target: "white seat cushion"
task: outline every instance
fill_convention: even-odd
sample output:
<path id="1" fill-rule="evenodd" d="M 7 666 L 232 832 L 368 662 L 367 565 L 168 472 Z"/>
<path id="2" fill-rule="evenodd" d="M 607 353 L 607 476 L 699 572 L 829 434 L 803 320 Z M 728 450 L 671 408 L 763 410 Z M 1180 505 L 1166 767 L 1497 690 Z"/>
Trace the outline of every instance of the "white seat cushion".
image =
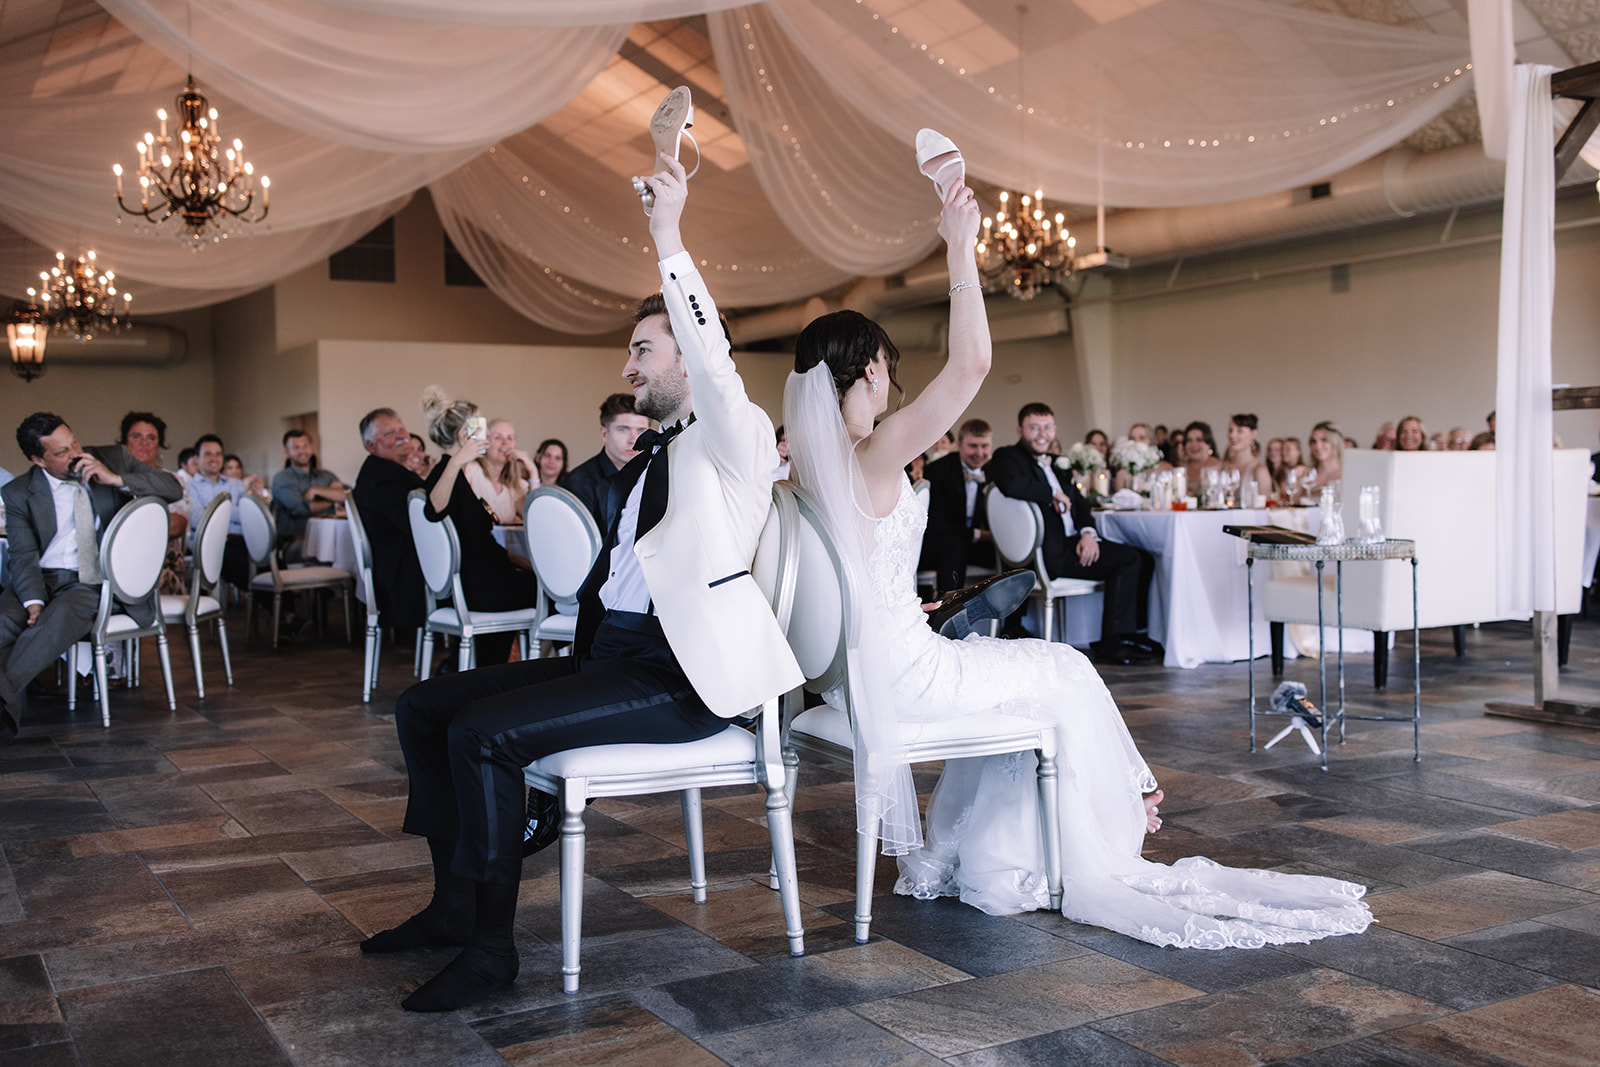
<path id="1" fill-rule="evenodd" d="M 180 623 L 184 621 L 188 597 L 163 593 L 160 597 L 160 607 L 163 621 L 169 623 Z M 207 595 L 203 595 L 199 598 L 197 614 L 202 615 L 221 611 L 221 606 L 217 598 Z"/>
<path id="2" fill-rule="evenodd" d="M 535 607 L 513 611 L 497 612 L 469 611 L 470 621 L 475 628 L 484 626 L 499 625 L 512 628 L 520 628 L 531 626 L 537 617 L 538 611 Z M 435 610 L 429 615 L 428 622 L 433 623 L 454 626 L 460 625 L 455 608 L 443 607 Z"/>
<path id="3" fill-rule="evenodd" d="M 577 620 L 576 616 L 555 615 L 548 618 L 540 625 L 536 635 L 538 639 L 562 642 L 572 642 L 575 638 Z"/>
<path id="4" fill-rule="evenodd" d="M 1102 590 L 1103 586 L 1100 582 L 1087 579 L 1061 578 L 1053 578 L 1050 583 L 1049 593 L 1051 597 L 1055 598 L 1093 594 Z"/>
<path id="5" fill-rule="evenodd" d="M 279 570 L 278 577 L 281 585 L 287 588 L 310 585 L 329 584 L 350 580 L 352 576 L 349 571 L 328 566 L 305 566 Z M 274 589 L 273 575 L 268 572 L 257 575 L 251 584 L 251 588 L 264 589 Z"/>
<path id="6" fill-rule="evenodd" d="M 530 764 L 530 769 L 557 778 L 595 778 L 617 775 L 693 769 L 699 767 L 737 765 L 754 761 L 757 755 L 755 734 L 738 726 L 731 725 L 720 733 L 699 741 L 673 744 L 631 744 L 599 745 L 558 752 Z"/>
<path id="7" fill-rule="evenodd" d="M 140 624 L 130 617 L 124 614 L 119 614 L 110 617 L 107 621 L 106 630 L 108 637 L 119 633 L 141 629 Z"/>
<path id="8" fill-rule="evenodd" d="M 1020 717 L 990 714 L 977 714 L 958 718 L 922 723 L 901 723 L 901 738 L 906 745 L 913 745 L 972 740 L 999 735 L 1003 736 L 1036 732 L 1048 724 Z M 791 729 L 847 749 L 853 748 L 853 737 L 846 712 L 829 706 L 820 706 L 803 712 L 794 719 Z"/>

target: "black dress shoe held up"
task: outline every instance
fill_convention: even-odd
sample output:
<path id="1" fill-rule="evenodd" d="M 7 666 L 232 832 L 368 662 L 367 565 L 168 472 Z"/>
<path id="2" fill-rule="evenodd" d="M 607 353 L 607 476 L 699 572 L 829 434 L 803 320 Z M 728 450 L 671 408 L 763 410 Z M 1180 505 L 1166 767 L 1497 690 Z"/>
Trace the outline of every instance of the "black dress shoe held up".
<path id="1" fill-rule="evenodd" d="M 973 632 L 987 633 L 987 629 L 979 630 L 980 624 L 993 620 L 1004 620 L 1018 609 L 1032 592 L 1035 585 L 1035 576 L 1032 570 L 1018 569 L 997 574 L 966 588 L 943 594 L 941 607 L 929 614 L 929 625 L 942 636 L 958 640 Z"/>
<path id="2" fill-rule="evenodd" d="M 528 791 L 527 811 L 522 852 L 527 857 L 550 846 L 560 837 L 561 811 L 558 797 L 534 788 Z"/>

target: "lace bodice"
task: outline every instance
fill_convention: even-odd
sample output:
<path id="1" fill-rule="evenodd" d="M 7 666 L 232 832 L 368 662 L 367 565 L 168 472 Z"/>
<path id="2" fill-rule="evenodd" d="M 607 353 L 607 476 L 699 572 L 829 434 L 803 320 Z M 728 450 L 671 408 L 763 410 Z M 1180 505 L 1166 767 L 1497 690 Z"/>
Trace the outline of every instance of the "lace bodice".
<path id="1" fill-rule="evenodd" d="M 919 602 L 916 586 L 916 570 L 927 519 L 926 511 L 908 479 L 902 479 L 900 493 L 895 505 L 888 515 L 874 519 L 874 541 L 866 562 L 867 577 L 880 604 L 887 608 L 903 610 L 907 605 L 917 606 Z"/>

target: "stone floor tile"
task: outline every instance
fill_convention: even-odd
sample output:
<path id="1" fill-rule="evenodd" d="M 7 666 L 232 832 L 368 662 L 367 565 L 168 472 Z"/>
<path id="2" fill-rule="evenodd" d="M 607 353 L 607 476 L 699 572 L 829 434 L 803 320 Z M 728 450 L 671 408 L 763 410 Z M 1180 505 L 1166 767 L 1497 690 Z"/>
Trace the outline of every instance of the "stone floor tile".
<path id="1" fill-rule="evenodd" d="M 221 969 L 205 969 L 65 992 L 60 997 L 62 1011 L 75 1044 L 85 1063 L 101 1067 L 146 1067 L 151 1063 L 210 1064 L 244 1067 L 286 1064 L 292 1062 Z"/>
<path id="2" fill-rule="evenodd" d="M 1086 1026 L 1075 1028 L 1001 1044 L 953 1057 L 946 1061 L 958 1067 L 1058 1067 L 1069 1064 L 1091 1064 L 1095 1067 L 1160 1067 L 1166 1062 Z"/>
<path id="3" fill-rule="evenodd" d="M 936 1067 L 944 1062 L 846 1009 L 841 1008 L 706 1038 L 703 1046 L 730 1067 L 800 1067 L 842 1065 L 854 1067 Z"/>
<path id="4" fill-rule="evenodd" d="M 1594 1062 L 1596 1049 L 1600 1049 L 1600 993 L 1567 984 L 1414 1026 L 1400 1028 L 1384 1036 L 1384 1043 L 1397 1049 L 1428 1055 L 1445 1064 L 1516 1064 L 1522 1067 L 1565 1067 Z"/>
<path id="5" fill-rule="evenodd" d="M 1523 839 L 1529 839 L 1569 850 L 1582 850 L 1600 846 L 1600 813 L 1584 810 L 1573 810 L 1495 824 L 1486 828 L 1490 832 Z"/>
<path id="6" fill-rule="evenodd" d="M 1500 927 L 1476 931 L 1447 939 L 1446 944 L 1485 957 L 1549 976 L 1553 979 L 1589 986 L 1600 986 L 1600 936 L 1538 921 L 1527 920 Z"/>
<path id="7" fill-rule="evenodd" d="M 1471 875 L 1368 897 L 1378 921 L 1387 928 L 1435 940 L 1596 902 L 1594 895 L 1497 871 L 1485 871 Z"/>
<path id="8" fill-rule="evenodd" d="M 558 1062 L 566 1067 L 679 1067 L 714 1067 L 724 1061 L 626 998 L 608 998 L 560 1004 L 475 1023 L 476 1033 L 514 1067 L 527 1067 Z"/>
<path id="9" fill-rule="evenodd" d="M 1086 951 L 1079 945 L 1001 916 L 988 916 L 952 898 L 921 900 L 900 896 L 875 898 L 871 930 L 875 935 L 896 941 L 967 973 L 980 977 L 1080 955 Z M 828 906 L 824 910 L 846 921 L 854 917 L 854 901 Z"/>

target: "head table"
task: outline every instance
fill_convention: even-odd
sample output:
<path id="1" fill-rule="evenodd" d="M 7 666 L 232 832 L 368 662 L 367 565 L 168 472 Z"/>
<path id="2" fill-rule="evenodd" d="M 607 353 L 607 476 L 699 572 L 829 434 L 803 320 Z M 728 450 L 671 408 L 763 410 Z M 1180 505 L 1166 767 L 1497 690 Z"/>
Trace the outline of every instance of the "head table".
<path id="1" fill-rule="evenodd" d="M 1224 525 L 1278 525 L 1315 534 L 1320 526 L 1320 508 L 1159 511 L 1103 511 L 1095 516 L 1103 538 L 1147 550 L 1157 559 L 1149 606 L 1149 635 L 1165 646 L 1165 666 L 1192 668 L 1201 664 L 1245 660 L 1250 652 L 1249 608 L 1245 579 L 1247 542 L 1223 532 Z M 1252 579 L 1257 583 L 1255 615 L 1250 624 L 1256 627 L 1255 648 L 1265 651 L 1269 646 L 1269 631 L 1261 609 L 1260 584 L 1275 576 L 1271 567 L 1257 567 Z M 1353 652 L 1362 635 L 1347 634 L 1346 650 Z M 1294 655 L 1295 642 L 1286 642 L 1286 655 Z"/>

